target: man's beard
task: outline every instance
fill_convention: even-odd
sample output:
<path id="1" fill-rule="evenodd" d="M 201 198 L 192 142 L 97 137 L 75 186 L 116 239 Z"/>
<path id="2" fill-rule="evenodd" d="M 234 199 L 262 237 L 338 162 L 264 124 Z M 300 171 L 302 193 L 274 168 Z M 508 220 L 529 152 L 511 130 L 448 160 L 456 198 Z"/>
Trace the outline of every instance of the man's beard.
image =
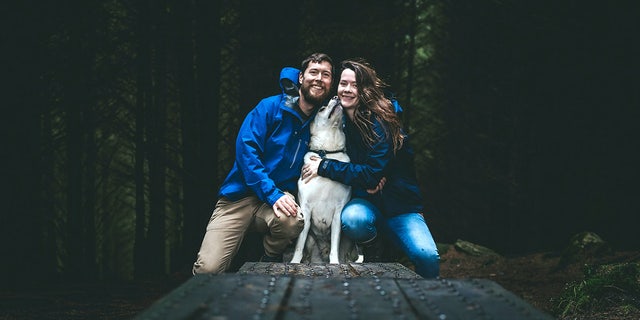
<path id="1" fill-rule="evenodd" d="M 325 93 L 320 96 L 316 96 L 311 94 L 310 90 L 311 84 L 306 84 L 308 85 L 303 85 L 301 88 L 301 92 L 306 102 L 313 104 L 315 106 L 320 106 L 327 98 L 330 92 L 326 91 L 325 92 Z"/>

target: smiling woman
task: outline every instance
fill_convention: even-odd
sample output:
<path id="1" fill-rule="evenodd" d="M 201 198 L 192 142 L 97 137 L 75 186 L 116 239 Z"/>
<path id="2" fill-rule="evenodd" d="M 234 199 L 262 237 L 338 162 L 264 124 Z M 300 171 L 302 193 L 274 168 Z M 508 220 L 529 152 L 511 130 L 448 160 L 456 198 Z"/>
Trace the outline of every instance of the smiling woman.
<path id="1" fill-rule="evenodd" d="M 351 163 L 328 158 L 305 161 L 305 168 L 311 169 L 311 175 L 320 175 L 353 187 L 353 197 L 345 206 L 341 215 L 342 232 L 365 251 L 377 244 L 380 245 L 381 239 L 387 239 L 405 253 L 416 267 L 416 272 L 426 278 L 433 278 L 439 275 L 438 253 L 434 240 L 424 218 L 422 200 L 415 173 L 412 148 L 405 142 L 408 137 L 402 131 L 401 125 L 393 104 L 384 94 L 384 83 L 365 61 L 346 60 L 341 63 L 341 76 L 338 87 L 338 96 L 346 114 L 345 129 L 347 140 L 347 153 L 351 159 Z M 365 262 L 379 261 L 384 258 L 373 252 L 363 252 Z"/>

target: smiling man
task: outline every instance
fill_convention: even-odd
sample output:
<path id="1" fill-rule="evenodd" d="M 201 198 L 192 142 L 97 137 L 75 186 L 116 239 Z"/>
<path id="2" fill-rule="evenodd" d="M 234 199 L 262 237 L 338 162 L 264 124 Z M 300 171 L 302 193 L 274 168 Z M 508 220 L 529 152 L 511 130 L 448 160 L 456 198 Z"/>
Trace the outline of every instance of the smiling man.
<path id="1" fill-rule="evenodd" d="M 294 196 L 297 192 L 297 182 L 310 137 L 309 127 L 312 113 L 329 97 L 333 79 L 333 62 L 328 55 L 321 53 L 314 53 L 302 61 L 300 74 L 295 68 L 284 68 L 281 73 L 281 78 L 299 82 L 299 99 L 294 99 L 286 94 L 283 86 L 283 93 L 263 99 L 245 118 L 237 136 L 235 162 L 219 192 L 219 198 L 209 222 L 192 273 L 220 273 L 227 270 L 238 250 L 247 231 L 256 231 L 264 234 L 263 240 L 264 254 L 261 261 L 282 262 L 282 254 L 288 245 L 299 235 L 304 225 L 302 218 L 297 215 L 299 207 Z"/>

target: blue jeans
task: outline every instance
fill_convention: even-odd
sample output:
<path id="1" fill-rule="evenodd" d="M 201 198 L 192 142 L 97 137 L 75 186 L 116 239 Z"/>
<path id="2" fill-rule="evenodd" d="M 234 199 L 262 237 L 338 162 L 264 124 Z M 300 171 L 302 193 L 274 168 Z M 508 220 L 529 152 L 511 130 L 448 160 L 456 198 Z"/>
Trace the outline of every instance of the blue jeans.
<path id="1" fill-rule="evenodd" d="M 379 210 L 369 201 L 359 198 L 353 198 L 343 209 L 341 215 L 342 232 L 356 243 L 363 243 L 374 239 L 377 235 L 377 230 L 381 229 L 400 247 L 414 265 L 416 273 L 425 278 L 434 278 L 439 276 L 439 256 L 435 242 L 421 213 L 407 213 L 389 218 L 383 217 Z"/>

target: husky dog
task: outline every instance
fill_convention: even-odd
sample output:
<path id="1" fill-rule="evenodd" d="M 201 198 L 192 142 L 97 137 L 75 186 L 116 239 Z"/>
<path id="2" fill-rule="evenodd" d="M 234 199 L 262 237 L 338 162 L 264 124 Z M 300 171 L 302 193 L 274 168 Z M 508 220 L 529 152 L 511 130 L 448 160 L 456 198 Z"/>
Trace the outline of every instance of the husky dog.
<path id="1" fill-rule="evenodd" d="M 328 261 L 333 264 L 350 261 L 356 256 L 355 247 L 351 240 L 345 237 L 341 238 L 341 210 L 350 199 L 351 187 L 321 176 L 315 176 L 306 183 L 300 178 L 298 182 L 298 196 L 304 221 L 304 227 L 297 241 L 291 263 L 300 263 L 304 257 L 305 262 L 320 263 Z M 338 97 L 333 97 L 327 105 L 320 108 L 310 126 L 311 137 L 309 147 L 310 151 L 306 153 L 304 160 L 307 164 L 311 156 L 318 156 L 346 162 L 350 160 L 345 151 L 346 138 L 343 129 L 343 110 Z"/>

